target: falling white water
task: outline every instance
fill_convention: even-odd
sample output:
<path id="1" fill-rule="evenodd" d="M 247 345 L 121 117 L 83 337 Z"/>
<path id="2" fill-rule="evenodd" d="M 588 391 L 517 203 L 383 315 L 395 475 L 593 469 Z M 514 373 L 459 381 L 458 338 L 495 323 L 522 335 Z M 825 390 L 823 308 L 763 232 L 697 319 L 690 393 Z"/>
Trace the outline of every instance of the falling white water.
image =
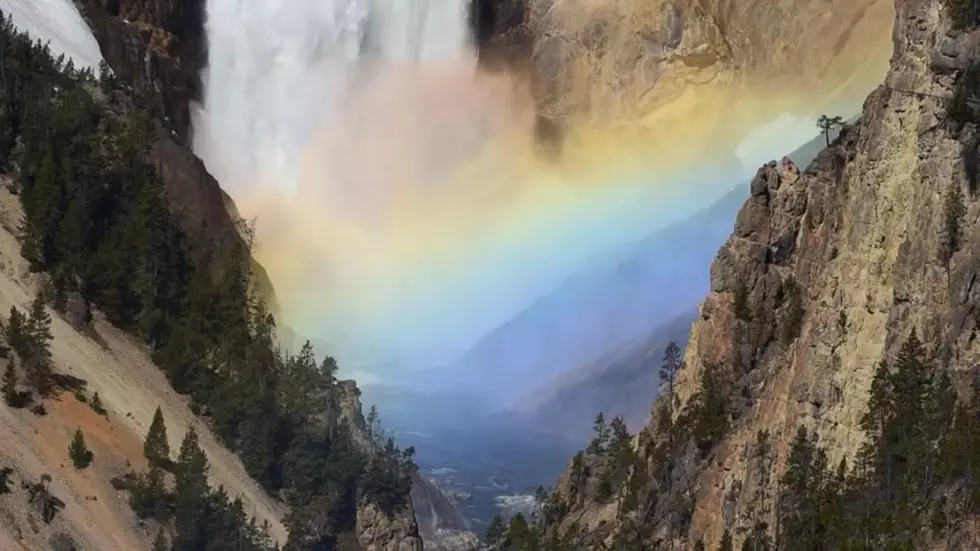
<path id="1" fill-rule="evenodd" d="M 204 76 L 205 102 L 195 124 L 195 148 L 222 183 L 235 196 L 236 188 L 274 179 L 277 188 L 289 191 L 297 186 L 301 151 L 315 130 L 326 125 L 349 108 L 350 98 L 362 93 L 364 79 L 376 78 L 370 67 L 384 61 L 473 63 L 467 33 L 465 0 L 207 0 L 207 30 L 210 60 Z"/>

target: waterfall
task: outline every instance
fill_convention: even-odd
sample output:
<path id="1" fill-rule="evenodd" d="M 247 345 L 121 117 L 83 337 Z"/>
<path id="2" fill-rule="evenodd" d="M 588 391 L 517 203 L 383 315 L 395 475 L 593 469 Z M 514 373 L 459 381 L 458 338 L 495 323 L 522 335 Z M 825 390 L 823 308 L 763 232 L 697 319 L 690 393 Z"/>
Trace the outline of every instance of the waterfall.
<path id="1" fill-rule="evenodd" d="M 257 218 L 257 257 L 269 273 L 290 324 L 310 335 L 330 335 L 333 354 L 347 367 L 376 363 L 392 340 L 388 326 L 401 309 L 418 309 L 403 302 L 410 297 L 428 297 L 433 265 L 446 254 L 432 243 L 465 233 L 460 222 L 479 228 L 489 227 L 479 216 L 461 215 L 466 212 L 484 213 L 500 193 L 480 189 L 474 181 L 448 177 L 500 136 L 531 136 L 533 108 L 510 77 L 479 74 L 468 24 L 468 0 L 207 0 L 208 67 L 202 75 L 206 96 L 194 115 L 194 148 L 246 218 Z M 487 177 L 486 188 L 513 178 Z M 459 204 L 457 197 L 475 204 Z M 419 339 L 406 333 L 405 341 Z"/>
<path id="2" fill-rule="evenodd" d="M 350 99 L 364 93 L 365 81 L 377 79 L 384 63 L 417 63 L 450 62 L 474 65 L 466 21 L 465 0 L 207 0 L 208 67 L 202 77 L 206 93 L 195 122 L 195 149 L 233 196 L 240 186 L 255 185 L 256 178 L 274 178 L 278 187 L 289 190 L 297 185 L 301 150 L 310 142 L 311 134 L 350 108 Z"/>

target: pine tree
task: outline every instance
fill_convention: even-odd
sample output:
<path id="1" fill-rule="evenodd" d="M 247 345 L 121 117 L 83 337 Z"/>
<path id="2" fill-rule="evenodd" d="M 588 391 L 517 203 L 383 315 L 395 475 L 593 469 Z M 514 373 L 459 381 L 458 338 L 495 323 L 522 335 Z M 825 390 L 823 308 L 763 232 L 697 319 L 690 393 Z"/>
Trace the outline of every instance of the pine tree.
<path id="1" fill-rule="evenodd" d="M 493 517 L 491 522 L 486 531 L 486 541 L 488 545 L 493 546 L 498 545 L 504 537 L 506 533 L 506 528 L 502 518 L 498 512 Z"/>
<path id="2" fill-rule="evenodd" d="M 732 535 L 728 529 L 726 529 L 723 534 L 722 539 L 719 546 L 719 551 L 734 551 L 734 547 Z"/>
<path id="3" fill-rule="evenodd" d="M 165 423 L 160 407 L 158 406 L 156 409 L 143 446 L 144 456 L 148 459 L 150 463 L 160 466 L 166 465 L 170 462 L 169 455 L 170 452 Z"/>
<path id="4" fill-rule="evenodd" d="M 940 259 L 947 262 L 960 247 L 963 239 L 962 230 L 965 216 L 967 212 L 964 202 L 964 195 L 958 182 L 952 181 L 948 187 L 944 201 L 944 222 L 940 253 Z"/>
<path id="5" fill-rule="evenodd" d="M 616 450 L 624 446 L 629 446 L 631 437 L 629 433 L 627 424 L 622 416 L 615 416 L 609 426 L 611 449 Z"/>
<path id="6" fill-rule="evenodd" d="M 27 352 L 25 329 L 25 321 L 23 316 L 15 306 L 11 306 L 7 324 L 5 328 L 7 342 L 14 351 L 23 358 Z"/>
<path id="7" fill-rule="evenodd" d="M 199 445 L 196 431 L 191 426 L 182 442 L 175 472 L 175 499 L 174 522 L 176 533 L 173 543 L 174 550 L 188 550 L 199 549 L 206 540 L 206 514 L 210 490 L 207 482 L 208 462 L 205 454 Z"/>
<path id="8" fill-rule="evenodd" d="M 35 297 L 30 306 L 27 324 L 27 332 L 30 338 L 36 345 L 45 344 L 53 338 L 51 331 L 51 318 L 47 311 L 43 295 L 39 293 Z"/>
<path id="9" fill-rule="evenodd" d="M 672 415 L 673 409 L 675 376 L 681 367 L 681 351 L 675 342 L 671 341 L 666 347 L 662 365 L 659 373 L 661 384 L 667 383 L 668 387 L 668 410 Z"/>
<path id="10" fill-rule="evenodd" d="M 137 516 L 142 519 L 153 518 L 161 521 L 165 520 L 168 512 L 168 504 L 169 498 L 165 484 L 165 473 L 159 466 L 151 464 L 145 472 L 137 476 L 136 481 L 131 490 L 130 505 Z"/>
<path id="11" fill-rule="evenodd" d="M 518 513 L 510 520 L 504 541 L 505 549 L 510 549 L 524 551 L 534 551 L 538 548 L 536 534 L 531 528 L 522 514 Z"/>
<path id="12" fill-rule="evenodd" d="M 335 434 L 340 415 L 340 390 L 338 386 L 337 376 L 339 368 L 335 359 L 329 356 L 325 356 L 319 369 L 323 379 L 322 385 L 324 394 L 325 394 L 323 403 L 328 417 L 328 429 L 331 436 Z"/>
<path id="13" fill-rule="evenodd" d="M 155 537 L 152 544 L 152 551 L 170 551 L 170 549 L 162 528 L 159 528 Z"/>
<path id="14" fill-rule="evenodd" d="M 69 447 L 69 455 L 75 468 L 80 470 L 88 467 L 92 462 L 94 455 L 92 451 L 88 449 L 81 429 L 76 429 L 73 439 Z"/>
<path id="15" fill-rule="evenodd" d="M 706 368 L 701 383 L 701 388 L 693 401 L 693 416 L 694 420 L 693 435 L 702 455 L 706 456 L 727 433 L 729 428 L 729 405 L 727 396 L 716 368 Z"/>
<path id="16" fill-rule="evenodd" d="M 610 436 L 610 430 L 605 420 L 603 413 L 601 412 L 597 414 L 594 423 L 594 429 L 595 436 L 588 446 L 587 453 L 594 454 L 602 454 L 607 450 Z"/>
<path id="17" fill-rule="evenodd" d="M 1 389 L 5 403 L 9 406 L 14 406 L 17 402 L 18 395 L 17 386 L 18 379 L 14 362 L 12 357 L 8 362 L 4 371 L 2 379 L 2 387 Z"/>
<path id="18" fill-rule="evenodd" d="M 375 434 L 376 429 L 375 425 L 379 423 L 379 414 L 375 405 L 371 405 L 369 412 L 366 418 L 366 429 L 371 449 L 371 453 L 374 454 Z"/>
<path id="19" fill-rule="evenodd" d="M 52 338 L 50 330 L 51 318 L 47 312 L 42 295 L 38 294 L 32 303 L 27 321 L 24 328 L 26 345 L 24 365 L 28 383 L 41 394 L 46 394 L 50 388 L 52 369 L 49 342 Z"/>
<path id="20" fill-rule="evenodd" d="M 805 312 L 803 300 L 803 292 L 800 286 L 791 275 L 783 283 L 783 291 L 786 303 L 785 309 L 785 313 L 780 330 L 780 338 L 784 344 L 789 344 L 798 337 L 800 333 Z"/>
<path id="21" fill-rule="evenodd" d="M 828 148 L 830 145 L 830 133 L 834 130 L 843 127 L 844 121 L 842 117 L 838 116 L 830 117 L 826 115 L 821 115 L 818 119 L 816 124 L 822 133 L 825 135 L 826 145 Z"/>

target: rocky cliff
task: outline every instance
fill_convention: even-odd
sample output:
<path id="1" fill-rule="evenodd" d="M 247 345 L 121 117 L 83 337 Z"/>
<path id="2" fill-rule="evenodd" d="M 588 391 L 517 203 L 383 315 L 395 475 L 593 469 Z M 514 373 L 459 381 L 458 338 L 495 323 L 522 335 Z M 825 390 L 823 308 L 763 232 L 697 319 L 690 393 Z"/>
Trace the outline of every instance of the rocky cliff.
<path id="1" fill-rule="evenodd" d="M 852 79 L 861 79 L 869 64 L 885 60 L 888 28 L 880 23 L 893 15 L 891 0 L 798 0 L 789 2 L 712 0 L 629 0 L 622 2 L 574 2 L 566 0 L 476 0 L 470 13 L 482 63 L 491 70 L 507 68 L 526 74 L 542 118 L 563 126 L 574 120 L 602 118 L 616 120 L 635 118 L 681 99 L 701 102 L 707 97 L 691 95 L 694 88 L 758 86 L 769 90 L 777 80 L 785 97 L 804 89 L 812 102 Z M 784 80 L 786 74 L 795 75 L 791 83 Z"/>
<path id="2" fill-rule="evenodd" d="M 411 506 L 391 516 L 387 515 L 373 504 L 363 503 L 357 509 L 356 538 L 364 551 L 432 551 L 472 551 L 479 548 L 479 539 L 472 533 L 467 531 L 466 523 L 460 514 L 439 488 L 432 484 L 419 472 L 412 474 Z M 360 399 L 361 393 L 355 381 L 348 380 L 338 383 L 341 390 L 340 405 L 341 417 L 354 428 L 354 436 L 364 449 L 369 449 L 370 441 Z"/>
<path id="3" fill-rule="evenodd" d="M 115 72 L 149 96 L 159 100 L 167 117 L 169 126 L 181 143 L 188 144 L 191 123 L 190 102 L 199 100 L 202 94 L 200 73 L 206 64 L 205 5 L 204 0 L 74 0 L 77 6 L 89 24 L 107 62 Z"/>
<path id="4" fill-rule="evenodd" d="M 886 80 L 866 99 L 861 117 L 802 172 L 790 163 L 760 167 L 730 236 L 711 267 L 711 291 L 701 304 L 676 385 L 673 404 L 662 398 L 654 407 L 654 418 L 635 441 L 638 457 L 629 486 L 615 499 L 597 497 L 588 475 L 591 458 L 577 459 L 556 486 L 564 508 L 552 523 L 583 549 L 612 541 L 640 523 L 652 527 L 642 538 L 650 548 L 671 541 L 690 549 L 698 540 L 713 550 L 727 529 L 737 548 L 761 515 L 768 526 L 775 526 L 775 507 L 759 509 L 759 496 L 774 496 L 798 427 L 808 428 L 826 452 L 829 465 L 853 461 L 866 436 L 862 423 L 878 365 L 895 361 L 900 346 L 915 330 L 925 344 L 928 363 L 949 371 L 962 397 L 980 359 L 975 341 L 980 290 L 980 203 L 976 202 L 976 126 L 952 114 L 954 89 L 963 83 L 962 71 L 976 62 L 979 33 L 952 32 L 948 4 L 937 0 L 895 0 L 894 52 Z M 728 422 L 707 441 L 674 447 L 668 479 L 647 469 L 665 462 L 656 456 L 670 425 L 680 422 L 710 386 L 720 386 L 726 395 L 716 404 Z M 623 504 L 627 494 L 646 496 L 647 505 Z M 643 484 L 658 491 L 636 491 Z"/>
<path id="5" fill-rule="evenodd" d="M 477 536 L 468 530 L 467 522 L 456 507 L 435 483 L 423 474 L 416 472 L 412 477 L 413 482 L 411 496 L 416 518 L 426 551 L 478 551 L 482 546 Z"/>

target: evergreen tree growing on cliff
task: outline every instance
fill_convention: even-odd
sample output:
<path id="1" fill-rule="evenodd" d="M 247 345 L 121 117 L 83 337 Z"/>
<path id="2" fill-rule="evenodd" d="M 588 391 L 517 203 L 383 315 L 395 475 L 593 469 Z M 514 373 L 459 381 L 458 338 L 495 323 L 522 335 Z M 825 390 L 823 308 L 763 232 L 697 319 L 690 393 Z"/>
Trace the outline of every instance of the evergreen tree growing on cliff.
<path id="1" fill-rule="evenodd" d="M 944 220 L 942 240 L 940 247 L 940 259 L 944 262 L 948 262 L 960 247 L 962 243 L 962 229 L 966 212 L 962 190 L 957 182 L 951 182 L 945 195 L 943 212 Z"/>
<path id="2" fill-rule="evenodd" d="M 208 472 L 208 462 L 204 451 L 200 448 L 196 431 L 192 426 L 183 439 L 175 471 L 175 482 L 174 489 L 175 499 L 174 522 L 176 533 L 173 543 L 174 551 L 202 549 L 207 539 L 207 512 L 209 489 L 207 480 Z"/>
<path id="3" fill-rule="evenodd" d="M 53 338 L 50 330 L 51 318 L 47 312 L 42 295 L 38 294 L 32 302 L 28 317 L 24 328 L 25 350 L 24 365 L 28 383 L 41 394 L 46 394 L 50 389 L 52 371 L 49 341 Z"/>
<path id="4" fill-rule="evenodd" d="M 136 515 L 141 519 L 154 518 L 160 521 L 164 521 L 168 513 L 170 497 L 166 489 L 165 480 L 165 474 L 162 468 L 157 465 L 151 463 L 145 472 L 135 476 L 131 488 L 130 505 Z"/>
<path id="5" fill-rule="evenodd" d="M 1 389 L 4 401 L 7 405 L 12 407 L 17 404 L 18 398 L 17 384 L 18 380 L 15 365 L 12 357 L 8 362 L 5 368 L 2 379 L 2 387 Z"/>
<path id="6" fill-rule="evenodd" d="M 370 449 L 372 454 L 375 452 L 377 439 L 382 435 L 377 434 L 381 432 L 380 425 L 380 417 L 377 409 L 375 405 L 372 405 L 366 418 L 366 430 L 369 442 Z"/>
<path id="7" fill-rule="evenodd" d="M 824 473 L 826 466 L 826 459 L 823 451 L 816 447 L 812 437 L 804 427 L 799 427 L 790 448 L 786 469 L 780 481 L 780 505 L 777 512 L 780 527 L 779 544 L 789 551 L 803 551 L 821 547 L 820 534 L 823 530 L 820 507 L 820 493 L 824 484 Z"/>
<path id="8" fill-rule="evenodd" d="M 492 520 L 487 529 L 486 534 L 486 543 L 491 547 L 499 545 L 506 533 L 506 528 L 502 518 L 499 513 L 495 513 Z"/>
<path id="9" fill-rule="evenodd" d="M 842 127 L 844 124 L 843 118 L 839 116 L 829 117 L 826 115 L 821 115 L 818 119 L 816 124 L 825 137 L 826 146 L 830 147 L 830 136 L 831 132 Z"/>
<path id="10" fill-rule="evenodd" d="M 156 409 L 143 446 L 144 455 L 150 463 L 159 466 L 165 466 L 169 464 L 169 456 L 170 452 L 165 423 L 160 407 L 158 406 Z"/>
<path id="11" fill-rule="evenodd" d="M 707 456 L 717 443 L 727 434 L 729 427 L 729 403 L 719 374 L 716 368 L 707 367 L 704 372 L 699 392 L 692 400 L 693 436 L 703 457 Z"/>
<path id="12" fill-rule="evenodd" d="M 784 344 L 789 345 L 798 337 L 800 333 L 805 312 L 803 300 L 803 291 L 800 286 L 792 276 L 788 276 L 784 281 L 782 285 L 782 289 L 785 300 L 785 313 L 780 329 L 780 339 Z"/>
<path id="13" fill-rule="evenodd" d="M 87 468 L 92 462 L 94 455 L 92 451 L 88 449 L 82 430 L 77 428 L 72 441 L 69 447 L 69 455 L 74 467 L 79 470 Z"/>
<path id="14" fill-rule="evenodd" d="M 667 400 L 668 408 L 668 412 L 672 414 L 673 410 L 674 392 L 674 383 L 676 375 L 682 366 L 681 352 L 675 341 L 670 341 L 665 350 L 663 361 L 659 373 L 661 384 L 667 384 L 668 396 Z"/>
<path id="15" fill-rule="evenodd" d="M 595 435 L 588 447 L 587 453 L 598 455 L 604 453 L 608 447 L 610 436 L 610 429 L 605 420 L 604 415 L 601 411 L 595 419 L 593 428 Z"/>
<path id="16" fill-rule="evenodd" d="M 8 345 L 20 356 L 24 357 L 27 353 L 25 329 L 25 319 L 19 310 L 15 306 L 11 306 L 7 323 L 5 327 L 5 334 Z"/>

